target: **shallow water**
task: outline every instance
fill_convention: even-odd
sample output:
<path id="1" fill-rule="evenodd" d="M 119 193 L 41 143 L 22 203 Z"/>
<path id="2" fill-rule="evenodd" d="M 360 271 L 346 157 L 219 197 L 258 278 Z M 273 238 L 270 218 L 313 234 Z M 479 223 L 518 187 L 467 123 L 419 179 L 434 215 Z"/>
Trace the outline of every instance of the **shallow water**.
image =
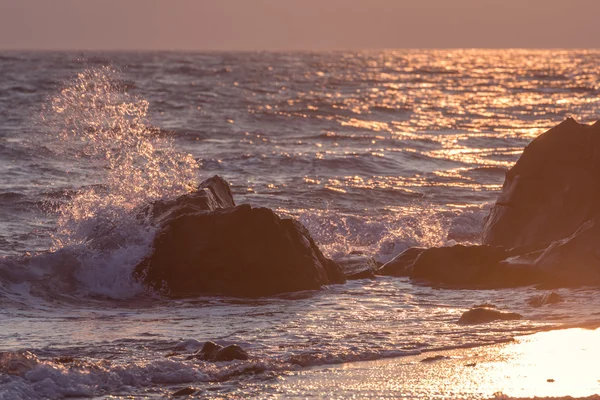
<path id="1" fill-rule="evenodd" d="M 570 115 L 585 123 L 595 121 L 599 100 L 600 51 L 469 51 L 455 50 L 342 53 L 126 53 L 104 54 L 52 53 L 0 53 L 0 351 L 0 398 L 58 398 L 66 396 L 136 395 L 160 396 L 187 385 L 224 396 L 255 395 L 281 374 L 313 366 L 394 357 L 441 349 L 507 341 L 513 336 L 563 326 L 594 326 L 599 322 L 597 289 L 560 290 L 566 302 L 534 309 L 526 301 L 541 292 L 532 288 L 480 291 L 434 289 L 416 286 L 403 279 L 380 278 L 272 298 L 250 300 L 214 297 L 169 300 L 150 292 L 129 277 L 132 269 L 149 250 L 155 228 L 135 218 L 135 209 L 149 201 L 183 194 L 199 180 L 218 173 L 231 183 L 236 202 L 270 207 L 300 219 L 330 257 L 360 249 L 383 263 L 411 245 L 428 246 L 478 242 L 486 210 L 498 195 L 505 173 L 532 139 Z M 206 340 L 243 345 L 252 355 L 251 361 L 223 364 L 184 360 Z M 524 315 L 523 320 L 468 327 L 455 324 L 464 309 L 486 302 Z"/>

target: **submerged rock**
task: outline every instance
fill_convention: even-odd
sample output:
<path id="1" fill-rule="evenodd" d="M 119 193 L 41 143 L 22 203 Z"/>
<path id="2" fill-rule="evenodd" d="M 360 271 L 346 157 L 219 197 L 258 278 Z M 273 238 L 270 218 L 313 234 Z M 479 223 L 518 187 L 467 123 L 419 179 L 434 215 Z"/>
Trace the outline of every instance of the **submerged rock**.
<path id="1" fill-rule="evenodd" d="M 554 304 L 564 302 L 564 298 L 555 292 L 551 292 L 546 294 L 532 297 L 528 300 L 528 304 L 534 307 L 540 307 L 544 305 L 550 304 Z"/>
<path id="2" fill-rule="evenodd" d="M 353 252 L 345 256 L 334 258 L 335 262 L 340 266 L 347 280 L 374 279 L 375 277 L 375 272 L 379 267 L 376 260 L 372 257 L 360 252 Z"/>
<path id="3" fill-rule="evenodd" d="M 249 356 L 247 352 L 238 345 L 236 344 L 229 345 L 224 347 L 208 340 L 199 351 L 189 358 L 196 358 L 205 361 L 218 362 L 238 360 L 248 360 Z"/>
<path id="4" fill-rule="evenodd" d="M 423 359 L 419 362 L 425 363 L 429 363 L 443 360 L 447 359 L 451 359 L 450 358 L 449 356 L 440 355 L 436 355 L 434 356 L 430 356 Z"/>
<path id="5" fill-rule="evenodd" d="M 507 173 L 502 192 L 486 219 L 483 234 L 483 244 L 510 247 L 547 243 L 562 239 L 572 234 L 584 223 L 600 213 L 600 121 L 592 126 L 581 124 L 570 118 L 539 136 L 528 145 L 517 162 Z"/>
<path id="6" fill-rule="evenodd" d="M 390 261 L 382 266 L 377 272 L 378 275 L 402 277 L 410 276 L 413 270 L 414 263 L 417 258 L 425 249 L 416 247 L 414 248 L 408 248 Z"/>
<path id="7" fill-rule="evenodd" d="M 176 397 L 187 396 L 195 394 L 197 391 L 197 390 L 191 387 L 185 387 L 171 394 L 171 396 Z"/>
<path id="8" fill-rule="evenodd" d="M 516 313 L 497 311 L 499 310 L 488 308 L 474 308 L 469 310 L 462 314 L 458 322 L 460 324 L 482 324 L 491 322 L 499 320 L 518 320 L 523 319 L 521 315 Z"/>
<path id="9" fill-rule="evenodd" d="M 136 267 L 134 274 L 147 285 L 175 296 L 183 296 L 203 294 L 217 294 L 248 297 L 266 296 L 295 291 L 320 289 L 324 284 L 343 283 L 345 279 L 339 266 L 324 256 L 304 226 L 293 219 L 279 217 L 272 210 L 265 208 L 254 208 L 248 205 L 222 208 L 233 204 L 230 191 L 222 179 L 217 177 L 204 183 L 203 196 L 187 195 L 155 208 L 160 227 L 153 244 L 153 253 Z"/>

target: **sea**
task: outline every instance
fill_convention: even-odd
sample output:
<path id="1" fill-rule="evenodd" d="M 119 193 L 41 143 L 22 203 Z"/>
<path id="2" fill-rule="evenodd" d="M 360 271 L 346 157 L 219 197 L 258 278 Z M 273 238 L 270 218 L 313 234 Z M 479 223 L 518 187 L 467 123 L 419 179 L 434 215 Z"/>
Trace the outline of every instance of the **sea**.
<path id="1" fill-rule="evenodd" d="M 549 292 L 531 287 L 491 290 L 457 290 L 416 285 L 405 278 L 383 277 L 266 298 L 207 296 L 173 299 L 149 289 L 131 277 L 132 269 L 150 252 L 157 227 L 137 217 L 136 210 L 153 201 L 172 198 L 193 190 L 202 180 L 218 174 L 230 183 L 236 203 L 270 208 L 303 223 L 326 255 L 335 258 L 358 250 L 384 263 L 408 248 L 480 243 L 483 220 L 502 189 L 505 174 L 532 139 L 570 116 L 585 124 L 597 121 L 600 103 L 600 51 L 590 50 L 390 50 L 339 52 L 0 52 L 0 399 L 125 398 L 167 398 L 181 388 L 191 387 L 199 398 L 293 398 L 277 382 L 306 369 L 409 356 L 510 341 L 521 335 L 563 327 L 600 327 L 600 292 L 599 288 L 556 289 L 565 302 L 536 308 L 529 304 L 529 299 Z M 207 341 L 241 345 L 250 355 L 250 360 L 214 363 L 187 358 Z M 457 323 L 462 312 L 479 303 L 522 314 L 522 320 L 466 326 Z"/>

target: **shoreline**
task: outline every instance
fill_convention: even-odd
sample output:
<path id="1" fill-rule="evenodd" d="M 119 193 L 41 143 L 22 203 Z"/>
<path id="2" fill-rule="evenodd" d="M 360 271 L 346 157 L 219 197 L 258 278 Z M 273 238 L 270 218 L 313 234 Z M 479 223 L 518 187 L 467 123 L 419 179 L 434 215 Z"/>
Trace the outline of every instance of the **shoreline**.
<path id="1" fill-rule="evenodd" d="M 269 388 L 280 398 L 306 398 L 311 397 L 342 398 L 506 398 L 563 397 L 600 399 L 600 371 L 595 367 L 600 356 L 600 329 L 568 328 L 542 332 L 516 337 L 513 342 L 478 347 L 454 349 L 396 358 L 348 363 L 341 366 L 321 366 L 291 373 Z"/>

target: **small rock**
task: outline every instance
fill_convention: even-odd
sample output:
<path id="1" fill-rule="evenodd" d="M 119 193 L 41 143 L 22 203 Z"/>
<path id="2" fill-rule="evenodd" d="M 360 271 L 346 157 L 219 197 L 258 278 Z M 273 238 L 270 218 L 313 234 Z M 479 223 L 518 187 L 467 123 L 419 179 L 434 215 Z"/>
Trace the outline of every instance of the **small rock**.
<path id="1" fill-rule="evenodd" d="M 238 345 L 235 344 L 224 347 L 213 342 L 209 341 L 203 345 L 202 349 L 193 355 L 188 357 L 187 359 L 191 359 L 196 358 L 205 361 L 217 362 L 222 361 L 245 360 L 249 359 L 249 354 Z"/>
<path id="2" fill-rule="evenodd" d="M 548 380 L 546 381 L 551 383 L 556 381 L 553 379 L 546 379 Z"/>
<path id="3" fill-rule="evenodd" d="M 564 301 L 564 298 L 555 292 L 551 292 L 551 293 L 543 295 L 535 296 L 529 299 L 528 302 L 531 306 L 535 307 L 539 307 L 543 305 L 550 304 L 554 304 L 559 303 Z"/>
<path id="4" fill-rule="evenodd" d="M 223 348 L 223 346 L 217 344 L 211 341 L 206 341 L 200 351 L 194 354 L 195 358 L 198 358 L 204 361 L 212 361 L 219 350 Z"/>
<path id="5" fill-rule="evenodd" d="M 222 348 L 217 351 L 214 357 L 214 361 L 223 361 L 244 360 L 248 360 L 249 357 L 246 351 L 242 349 L 239 345 L 234 344 Z"/>
<path id="6" fill-rule="evenodd" d="M 195 393 L 196 393 L 196 389 L 190 387 L 186 387 L 177 391 L 172 394 L 173 397 L 177 397 L 191 395 Z"/>
<path id="7" fill-rule="evenodd" d="M 487 323 L 499 320 L 518 320 L 522 318 L 521 314 L 506 312 L 502 312 L 494 309 L 486 308 L 474 308 L 463 313 L 458 322 L 460 324 L 480 324 Z"/>
<path id="8" fill-rule="evenodd" d="M 449 359 L 450 357 L 442 355 L 437 355 L 433 356 L 427 357 L 421 360 L 421 362 L 425 363 L 438 361 L 446 359 Z"/>
<path id="9" fill-rule="evenodd" d="M 464 365 L 467 367 L 474 367 L 478 364 L 476 363 L 468 363 Z"/>
<path id="10" fill-rule="evenodd" d="M 71 363 L 75 362 L 75 359 L 73 357 L 67 356 L 62 356 L 64 357 L 59 357 L 55 359 L 54 360 L 55 363 L 60 364 L 64 364 Z"/>

